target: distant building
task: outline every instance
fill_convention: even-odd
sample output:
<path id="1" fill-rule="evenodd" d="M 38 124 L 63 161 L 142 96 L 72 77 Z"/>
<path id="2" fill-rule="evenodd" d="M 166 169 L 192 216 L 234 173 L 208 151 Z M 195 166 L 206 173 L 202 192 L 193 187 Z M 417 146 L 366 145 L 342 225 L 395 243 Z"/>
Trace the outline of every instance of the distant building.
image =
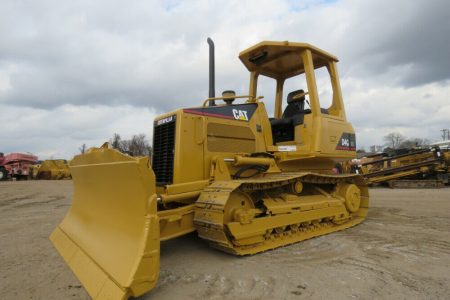
<path id="1" fill-rule="evenodd" d="M 383 152 L 383 146 L 379 145 L 374 145 L 370 146 L 370 152 L 372 153 L 376 153 Z"/>

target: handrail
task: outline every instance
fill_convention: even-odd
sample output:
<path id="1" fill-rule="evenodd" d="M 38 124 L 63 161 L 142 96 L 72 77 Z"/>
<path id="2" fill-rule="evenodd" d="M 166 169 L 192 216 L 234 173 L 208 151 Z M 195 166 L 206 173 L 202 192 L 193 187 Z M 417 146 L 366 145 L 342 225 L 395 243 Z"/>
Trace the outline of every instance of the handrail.
<path id="1" fill-rule="evenodd" d="M 218 97 L 208 98 L 205 100 L 204 101 L 202 106 L 205 107 L 207 106 L 205 105 L 211 101 L 220 100 L 224 100 L 240 98 L 248 98 L 249 100 L 247 101 L 248 103 L 250 99 L 254 99 L 252 102 L 256 102 L 259 100 L 264 98 L 264 96 L 259 96 L 255 98 L 255 97 L 248 95 L 243 95 L 239 96 L 234 96 Z"/>

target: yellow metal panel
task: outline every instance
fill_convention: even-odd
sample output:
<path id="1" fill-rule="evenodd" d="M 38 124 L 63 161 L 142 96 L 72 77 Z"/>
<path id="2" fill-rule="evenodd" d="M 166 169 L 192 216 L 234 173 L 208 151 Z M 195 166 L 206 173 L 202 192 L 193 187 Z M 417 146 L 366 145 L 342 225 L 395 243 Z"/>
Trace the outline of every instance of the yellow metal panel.
<path id="1" fill-rule="evenodd" d="M 176 184 L 187 183 L 206 179 L 207 174 L 204 170 L 204 142 L 206 130 L 204 118 L 198 116 L 186 114 L 180 109 L 177 113 L 176 137 L 175 150 L 174 172 L 173 183 Z M 180 170 L 189 170 L 189 172 L 180 172 Z"/>
<path id="2" fill-rule="evenodd" d="M 231 125 L 214 123 L 209 123 L 207 129 L 207 143 L 208 151 L 213 152 L 230 152 L 235 153 L 244 152 L 248 153 L 255 152 L 256 148 L 255 141 L 255 136 L 250 128 L 242 126 Z"/>
<path id="3" fill-rule="evenodd" d="M 244 225 L 238 222 L 233 222 L 228 224 L 228 228 L 233 236 L 237 239 L 244 238 L 250 236 L 255 235 L 255 232 L 261 232 L 263 233 L 267 230 L 276 227 L 288 225 L 292 223 L 307 221 L 319 218 L 330 217 L 340 214 L 347 214 L 344 205 L 337 207 L 336 206 L 300 212 L 294 212 L 290 214 L 286 214 L 268 217 L 257 218 L 252 221 L 252 223 Z"/>
<path id="4" fill-rule="evenodd" d="M 58 250 L 94 299 L 120 299 L 129 295 L 137 296 L 154 287 L 159 273 L 159 222 L 156 210 L 155 180 L 153 172 L 148 168 L 148 158 L 133 158 L 111 149 L 102 148 L 93 150 L 86 154 L 75 157 L 71 165 L 74 187 L 74 196 L 72 206 L 62 222 L 52 234 L 51 239 Z"/>
<path id="5" fill-rule="evenodd" d="M 320 67 L 326 65 L 328 61 L 338 61 L 336 57 L 320 49 L 305 43 L 281 42 L 265 41 L 243 51 L 238 56 L 250 72 L 255 72 L 274 78 L 288 78 L 299 74 L 303 72 L 303 65 L 301 61 L 295 58 L 303 51 L 311 51 L 315 67 Z M 266 57 L 258 63 L 253 63 L 251 58 L 259 55 L 262 55 Z"/>
<path id="6" fill-rule="evenodd" d="M 310 195 L 306 196 L 298 197 L 298 199 L 293 201 L 286 201 L 280 198 L 263 199 L 265 205 L 269 211 L 273 214 L 290 213 L 294 210 L 302 211 L 306 211 L 331 206 L 338 206 L 343 203 L 339 200 L 333 199 L 329 199 L 321 195 Z"/>
<path id="7" fill-rule="evenodd" d="M 199 181 L 195 181 L 186 183 L 167 185 L 166 188 L 166 192 L 168 195 L 172 195 L 189 192 L 196 191 L 200 191 L 204 189 L 205 187 L 209 185 L 209 180 L 201 180 Z"/>
<path id="8" fill-rule="evenodd" d="M 157 213 L 160 219 L 160 240 L 163 241 L 171 239 L 185 234 L 191 232 L 196 231 L 193 225 L 194 211 L 194 204 L 174 209 L 166 210 Z"/>
<path id="9" fill-rule="evenodd" d="M 278 79 L 277 82 L 276 89 L 275 108 L 274 117 L 277 118 L 281 118 L 282 116 L 282 111 L 283 91 L 284 79 Z"/>

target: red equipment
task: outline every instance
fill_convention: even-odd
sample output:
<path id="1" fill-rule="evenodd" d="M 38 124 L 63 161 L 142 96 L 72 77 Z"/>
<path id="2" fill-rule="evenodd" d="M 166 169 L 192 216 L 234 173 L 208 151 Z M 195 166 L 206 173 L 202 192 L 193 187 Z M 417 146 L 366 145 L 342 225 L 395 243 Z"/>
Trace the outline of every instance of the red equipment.
<path id="1" fill-rule="evenodd" d="M 30 170 L 30 166 L 36 162 L 38 158 L 32 154 L 22 153 L 12 153 L 5 155 L 2 153 L 0 153 L 0 180 L 5 180 L 8 178 L 27 179 L 31 173 Z"/>

